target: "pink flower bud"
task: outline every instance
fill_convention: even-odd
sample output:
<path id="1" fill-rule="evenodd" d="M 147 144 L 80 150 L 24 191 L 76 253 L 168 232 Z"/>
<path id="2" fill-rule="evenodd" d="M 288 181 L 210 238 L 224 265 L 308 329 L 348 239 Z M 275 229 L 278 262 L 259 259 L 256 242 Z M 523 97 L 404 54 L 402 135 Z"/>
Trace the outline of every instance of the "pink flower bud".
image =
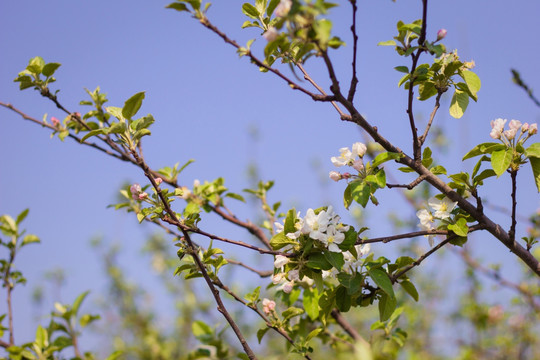
<path id="1" fill-rule="evenodd" d="M 159 185 L 163 182 L 162 178 L 158 178 L 160 177 L 154 179 L 154 181 L 155 181 L 157 185 Z"/>
<path id="2" fill-rule="evenodd" d="M 356 170 L 360 172 L 361 171 L 364 169 L 364 165 L 362 160 L 360 159 L 358 160 L 357 160 L 353 163 L 352 167 Z"/>
<path id="3" fill-rule="evenodd" d="M 264 298 L 262 303 L 263 307 L 263 311 L 268 315 L 270 312 L 274 310 L 276 305 L 275 301 Z"/>
<path id="4" fill-rule="evenodd" d="M 136 183 L 130 187 L 130 191 L 133 199 L 138 200 L 139 198 L 139 194 L 140 194 L 142 190 L 140 185 Z"/>
<path id="5" fill-rule="evenodd" d="M 146 192 L 142 192 L 144 193 L 140 193 L 138 196 L 138 199 L 141 200 L 142 200 L 148 197 L 148 194 Z"/>
<path id="6" fill-rule="evenodd" d="M 268 41 L 270 42 L 276 40 L 279 34 L 275 27 L 270 27 L 268 30 L 263 33 L 263 37 Z"/>
<path id="7" fill-rule="evenodd" d="M 515 135 L 516 137 L 517 130 L 514 129 L 511 129 L 504 131 L 504 134 L 507 139 L 510 140 L 514 139 Z"/>
<path id="8" fill-rule="evenodd" d="M 537 133 L 538 131 L 538 125 L 535 123 L 531 124 L 530 124 L 528 131 L 530 136 L 531 135 L 532 135 Z"/>
<path id="9" fill-rule="evenodd" d="M 294 282 L 292 281 L 285 283 L 283 287 L 283 291 L 286 293 L 290 293 L 292 291 L 294 284 Z"/>
<path id="10" fill-rule="evenodd" d="M 342 179 L 342 175 L 338 172 L 334 171 L 330 171 L 329 176 L 332 180 L 337 182 L 338 181 Z"/>
<path id="11" fill-rule="evenodd" d="M 342 174 L 342 178 L 345 179 L 349 179 L 351 176 L 351 174 L 347 172 L 346 172 Z"/>
<path id="12" fill-rule="evenodd" d="M 60 120 L 55 117 L 51 117 L 51 121 L 53 126 L 56 127 L 58 127 L 60 124 Z"/>
<path id="13" fill-rule="evenodd" d="M 446 36 L 447 32 L 447 30 L 445 29 L 440 29 L 437 33 L 437 41 L 441 40 Z"/>
<path id="14" fill-rule="evenodd" d="M 509 123 L 509 127 L 511 130 L 515 130 L 516 132 L 520 129 L 522 124 L 521 123 L 519 120 L 516 120 L 512 119 Z"/>
<path id="15" fill-rule="evenodd" d="M 529 124 L 528 123 L 524 123 L 521 128 L 522 133 L 523 133 L 527 132 L 529 128 Z"/>

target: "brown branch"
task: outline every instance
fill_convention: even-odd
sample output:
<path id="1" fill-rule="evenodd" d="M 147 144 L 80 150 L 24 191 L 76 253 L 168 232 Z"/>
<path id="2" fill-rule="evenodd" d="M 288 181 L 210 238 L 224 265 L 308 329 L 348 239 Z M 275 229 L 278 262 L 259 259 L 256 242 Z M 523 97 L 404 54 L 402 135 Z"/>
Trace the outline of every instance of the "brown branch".
<path id="1" fill-rule="evenodd" d="M 356 330 L 343 316 L 337 309 L 332 309 L 331 314 L 334 319 L 335 319 L 339 326 L 343 328 L 347 334 L 357 342 L 360 342 L 370 347 L 370 345 Z"/>
<path id="2" fill-rule="evenodd" d="M 300 69 L 304 76 L 304 79 L 311 83 L 322 95 L 327 96 L 328 96 L 324 90 L 315 82 L 300 63 L 299 63 L 295 65 Z M 339 106 L 335 101 L 331 101 L 331 103 L 336 110 L 340 115 L 340 116 L 344 116 L 345 114 L 339 107 Z"/>
<path id="3" fill-rule="evenodd" d="M 91 147 L 96 149 L 120 160 L 134 163 L 135 164 L 134 160 L 130 158 L 126 155 L 121 153 L 120 155 L 112 152 L 94 143 L 90 143 L 86 141 L 82 142 L 81 143 L 81 139 L 70 132 L 68 136 L 77 142 Z M 13 111 L 18 114 L 24 119 L 30 121 L 54 131 L 60 131 L 55 127 L 45 123 L 34 118 L 24 113 L 20 110 L 14 107 L 12 104 L 0 102 L 0 106 L 2 106 Z"/>
<path id="4" fill-rule="evenodd" d="M 313 100 L 326 102 L 335 100 L 334 96 L 328 96 L 320 95 L 313 93 L 302 87 L 293 81 L 278 70 L 269 66 L 252 54 L 251 50 L 246 50 L 245 56 L 248 56 L 250 58 L 251 62 L 273 73 L 285 81 L 292 89 L 301 91 L 312 98 Z M 226 34 L 221 31 L 209 21 L 207 17 L 202 17 L 200 21 L 202 25 L 209 29 L 220 37 L 227 43 L 231 45 L 237 49 L 241 48 L 239 44 L 235 41 L 229 38 Z"/>
<path id="5" fill-rule="evenodd" d="M 270 243 L 267 237 L 262 229 L 250 221 L 241 221 L 235 216 L 223 211 L 219 206 L 210 206 L 210 207 L 213 211 L 224 219 L 230 222 L 246 229 L 250 233 L 257 237 L 268 249 L 271 249 Z"/>
<path id="6" fill-rule="evenodd" d="M 360 244 L 375 243 L 379 242 L 386 243 L 397 240 L 408 238 L 412 238 L 420 236 L 439 235 L 449 235 L 454 234 L 450 231 L 446 230 L 441 230 L 433 229 L 431 230 L 426 230 L 396 235 L 384 237 L 375 238 L 367 239 L 363 239 L 356 242 L 356 244 Z M 483 225 L 474 225 L 469 228 L 469 233 L 484 229 Z"/>
<path id="7" fill-rule="evenodd" d="M 351 30 L 353 38 L 353 49 L 352 72 L 352 76 L 349 91 L 347 97 L 348 101 L 352 102 L 354 98 L 355 93 L 358 82 L 356 71 L 357 63 L 357 56 L 358 36 L 356 30 L 356 24 L 357 4 L 356 0 L 350 0 L 352 7 L 352 21 Z"/>
<path id="8" fill-rule="evenodd" d="M 390 277 L 392 283 L 395 283 L 400 277 L 413 268 L 420 265 L 425 259 L 447 244 L 452 240 L 458 237 L 458 236 L 454 234 L 449 236 L 416 260 L 411 264 L 405 267 L 400 271 Z"/>
<path id="9" fill-rule="evenodd" d="M 144 172 L 146 176 L 156 191 L 164 207 L 165 211 L 173 222 L 173 224 L 179 228 L 187 245 L 189 252 L 189 254 L 193 259 L 211 292 L 217 305 L 217 309 L 225 318 L 233 330 L 236 336 L 240 342 L 247 356 L 251 359 L 257 359 L 247 341 L 236 323 L 226 308 L 221 299 L 219 292 L 215 287 L 212 280 L 209 275 L 206 267 L 197 254 L 197 249 L 190 237 L 189 232 L 191 229 L 188 228 L 179 221 L 175 212 L 171 208 L 167 198 L 161 190 L 156 182 L 154 177 L 144 159 L 139 156 L 133 149 L 132 154 L 139 166 Z"/>
<path id="10" fill-rule="evenodd" d="M 226 259 L 228 263 L 234 264 L 245 268 L 255 273 L 261 277 L 262 278 L 264 278 L 269 277 L 273 275 L 273 271 L 272 270 L 264 271 L 255 269 L 243 263 L 236 260 L 230 259 Z"/>
<path id="11" fill-rule="evenodd" d="M 271 324 L 270 320 L 255 306 L 251 306 L 243 299 L 238 296 L 238 295 L 225 285 L 218 278 L 213 281 L 214 285 L 220 288 L 225 291 L 230 295 L 237 301 L 241 303 L 258 314 L 265 322 L 266 326 L 274 330 L 287 340 L 292 346 L 295 346 L 294 340 L 290 337 L 286 331 L 282 329 Z M 305 355 L 305 359 L 311 359 L 309 355 Z"/>
<path id="12" fill-rule="evenodd" d="M 389 188 L 406 188 L 409 190 L 411 190 L 418 185 L 427 178 L 423 175 L 413 181 L 409 184 L 388 184 L 387 182 L 386 186 Z"/>
<path id="13" fill-rule="evenodd" d="M 428 135 L 429 131 L 431 127 L 436 113 L 440 106 L 440 99 L 443 93 L 443 92 L 439 91 L 436 97 L 435 105 L 430 115 L 430 118 L 427 125 L 425 130 L 422 136 L 420 136 L 419 140 L 420 146 L 423 145 Z"/>
<path id="14" fill-rule="evenodd" d="M 511 195 L 512 201 L 512 205 L 511 226 L 508 235 L 511 241 L 515 241 L 515 234 L 517 222 L 516 219 L 516 204 L 517 206 L 516 193 L 517 191 L 516 186 L 517 170 L 516 170 L 511 169 L 510 172 L 512 183 L 512 191 Z"/>

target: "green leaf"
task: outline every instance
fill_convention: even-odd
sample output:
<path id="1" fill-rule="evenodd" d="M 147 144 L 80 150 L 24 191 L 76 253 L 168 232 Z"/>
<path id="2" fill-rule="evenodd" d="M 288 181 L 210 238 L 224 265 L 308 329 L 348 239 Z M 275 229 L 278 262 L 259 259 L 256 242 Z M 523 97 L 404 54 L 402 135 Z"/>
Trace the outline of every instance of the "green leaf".
<path id="1" fill-rule="evenodd" d="M 397 303 L 396 297 L 390 296 L 386 293 L 382 293 L 381 297 L 379 300 L 378 307 L 379 311 L 380 321 L 384 322 L 384 321 L 388 320 L 393 313 L 396 307 Z"/>
<path id="2" fill-rule="evenodd" d="M 470 71 L 462 71 L 458 74 L 463 78 L 472 94 L 473 94 L 475 98 L 478 91 L 479 91 L 481 87 L 481 83 L 480 79 L 474 72 Z"/>
<path id="3" fill-rule="evenodd" d="M 39 349 L 43 349 L 48 347 L 48 333 L 46 329 L 45 329 L 40 325 L 38 325 L 38 327 L 36 331 L 35 343 L 38 347 Z"/>
<path id="4" fill-rule="evenodd" d="M 324 270 L 330 270 L 332 267 L 331 263 L 330 263 L 322 253 L 311 253 L 309 257 L 307 264 L 308 267 L 313 269 Z"/>
<path id="5" fill-rule="evenodd" d="M 499 178 L 509 167 L 511 163 L 513 155 L 513 149 L 509 148 L 510 149 L 494 151 L 491 157 L 491 164 L 493 169 Z"/>
<path id="6" fill-rule="evenodd" d="M 400 79 L 398 83 L 398 87 L 399 87 L 408 80 L 409 80 L 410 76 L 410 74 L 407 74 L 405 75 Z"/>
<path id="7" fill-rule="evenodd" d="M 531 166 L 532 170 L 536 186 L 539 193 L 540 193 L 540 158 L 531 158 L 529 159 Z"/>
<path id="8" fill-rule="evenodd" d="M 29 65 L 27 66 L 27 70 L 35 74 L 40 74 L 45 64 L 45 63 L 42 57 L 38 56 L 34 58 L 33 58 L 29 61 Z"/>
<path id="9" fill-rule="evenodd" d="M 293 317 L 298 316 L 304 313 L 304 310 L 300 308 L 292 307 L 290 307 L 282 313 L 283 318 L 284 317 L 283 321 L 285 321 Z"/>
<path id="10" fill-rule="evenodd" d="M 404 73 L 409 74 L 409 70 L 407 66 L 396 66 L 398 67 L 394 67 L 394 68 L 396 71 Z"/>
<path id="11" fill-rule="evenodd" d="M 420 300 L 419 299 L 419 295 L 417 290 L 413 283 L 408 280 L 406 280 L 399 283 L 408 294 L 416 301 Z"/>
<path id="12" fill-rule="evenodd" d="M 338 309 L 342 312 L 346 312 L 350 309 L 352 302 L 351 298 L 347 293 L 347 289 L 344 287 L 340 285 L 337 289 L 336 294 L 336 305 Z"/>
<path id="13" fill-rule="evenodd" d="M 104 134 L 105 130 L 103 129 L 96 129 L 98 130 L 93 130 L 87 133 L 80 141 L 83 142 L 87 139 L 93 136 L 100 135 Z"/>
<path id="14" fill-rule="evenodd" d="M 496 176 L 496 173 L 491 169 L 487 169 L 483 171 L 477 176 L 475 178 L 474 176 L 473 183 L 475 186 L 487 178 L 494 176 Z"/>
<path id="15" fill-rule="evenodd" d="M 189 12 L 189 10 L 185 4 L 181 3 L 172 3 L 168 5 L 165 7 L 167 8 L 173 9 L 179 11 L 184 11 Z"/>
<path id="16" fill-rule="evenodd" d="M 123 120 L 124 118 L 122 114 L 122 109 L 118 107 L 115 107 L 111 106 L 106 108 L 106 111 L 115 117 L 119 120 Z"/>
<path id="17" fill-rule="evenodd" d="M 292 240 L 287 237 L 286 236 L 284 232 L 280 232 L 273 236 L 270 242 L 270 244 L 274 250 L 278 250 L 285 246 L 289 244 L 295 244 L 296 242 Z"/>
<path id="18" fill-rule="evenodd" d="M 123 122 L 116 122 L 112 124 L 111 125 L 108 130 L 108 133 L 117 134 L 121 134 L 125 132 L 127 128 L 126 124 Z"/>
<path id="19" fill-rule="evenodd" d="M 395 296 L 390 278 L 388 277 L 387 273 L 379 268 L 368 269 L 368 273 L 375 283 L 387 294 L 392 297 L 396 297 Z"/>
<path id="20" fill-rule="evenodd" d="M 29 212 L 29 211 L 28 207 L 27 209 L 23 210 L 17 217 L 15 221 L 18 226 L 27 216 Z"/>
<path id="21" fill-rule="evenodd" d="M 469 101 L 469 97 L 467 93 L 460 90 L 456 89 L 452 98 L 450 107 L 449 111 L 451 116 L 457 119 L 462 117 L 468 105 Z"/>
<path id="22" fill-rule="evenodd" d="M 438 175 L 443 174 L 447 174 L 447 170 L 442 166 L 440 164 L 429 169 L 433 174 Z"/>
<path id="23" fill-rule="evenodd" d="M 303 303 L 304 309 L 306 313 L 313 322 L 318 318 L 319 314 L 319 309 L 317 291 L 316 289 L 305 289 L 303 295 Z"/>
<path id="24" fill-rule="evenodd" d="M 73 304 L 72 309 L 74 315 L 77 315 L 80 306 L 86 297 L 89 293 L 89 291 L 85 291 L 77 297 Z"/>
<path id="25" fill-rule="evenodd" d="M 145 92 L 139 92 L 127 100 L 126 101 L 123 108 L 122 109 L 122 113 L 123 117 L 127 119 L 131 119 L 139 110 L 142 104 L 142 102 L 145 97 Z"/>
<path id="26" fill-rule="evenodd" d="M 533 157 L 536 158 L 540 158 L 540 143 L 532 143 L 526 150 L 526 156 L 529 158 Z"/>
<path id="27" fill-rule="evenodd" d="M 263 328 L 258 330 L 257 333 L 257 337 L 259 344 L 261 343 L 262 339 L 268 330 L 270 330 L 270 327 L 265 327 Z"/>
<path id="28" fill-rule="evenodd" d="M 506 146 L 500 143 L 495 143 L 489 142 L 491 143 L 483 143 L 476 146 L 472 149 L 464 156 L 462 160 L 464 160 L 484 154 L 490 154 L 495 151 L 503 149 L 506 149 Z"/>
<path id="29" fill-rule="evenodd" d="M 107 360 L 116 360 L 120 358 L 120 357 L 125 354 L 122 351 L 119 350 L 115 351 L 110 355 L 105 359 Z"/>
<path id="30" fill-rule="evenodd" d="M 31 234 L 29 234 L 24 237 L 21 244 L 21 247 L 28 244 L 33 243 L 39 243 L 40 241 L 39 237 L 35 235 Z"/>
<path id="31" fill-rule="evenodd" d="M 308 334 L 308 335 L 305 340 L 307 342 L 311 340 L 312 338 L 316 337 L 319 333 L 323 331 L 323 329 L 321 328 L 317 328 L 313 330 Z"/>
<path id="32" fill-rule="evenodd" d="M 144 136 L 146 136 L 151 135 L 151 131 L 148 129 L 142 129 L 138 131 L 133 135 L 133 140 L 137 141 L 138 140 Z"/>
<path id="33" fill-rule="evenodd" d="M 450 230 L 456 234 L 457 235 L 463 237 L 467 237 L 468 233 L 468 229 L 467 222 L 465 218 L 459 218 L 456 222 L 455 224 L 449 224 L 448 226 L 448 230 Z"/>
<path id="34" fill-rule="evenodd" d="M 83 328 L 87 326 L 93 322 L 100 319 L 100 315 L 95 315 L 85 314 L 81 316 L 79 320 L 79 323 Z"/>
<path id="35" fill-rule="evenodd" d="M 373 167 L 376 167 L 385 162 L 392 160 L 398 160 L 403 156 L 399 153 L 389 152 L 384 152 L 379 154 L 375 157 L 375 158 L 371 163 Z"/>
<path id="36" fill-rule="evenodd" d="M 258 19 L 260 15 L 259 11 L 252 5 L 248 3 L 244 3 L 242 6 L 242 12 L 247 16 L 254 19 Z"/>
<path id="37" fill-rule="evenodd" d="M 438 94 L 438 91 L 434 83 L 430 81 L 422 82 L 419 86 L 419 95 L 421 95 L 417 98 L 421 101 L 424 101 Z"/>
<path id="38" fill-rule="evenodd" d="M 197 320 L 192 323 L 192 332 L 194 336 L 198 339 L 202 341 L 201 338 L 203 338 L 208 335 L 212 335 L 214 331 L 211 327 L 202 321 Z"/>
<path id="39" fill-rule="evenodd" d="M 370 186 L 369 185 L 359 181 L 354 181 L 349 184 L 352 198 L 353 199 L 363 207 L 365 208 L 371 194 Z"/>
<path id="40" fill-rule="evenodd" d="M 393 40 L 389 40 L 387 41 L 380 42 L 376 45 L 381 46 L 396 46 L 396 42 Z"/>
<path id="41" fill-rule="evenodd" d="M 52 76 L 57 69 L 62 65 L 58 63 L 49 63 L 45 65 L 44 66 L 41 72 L 44 76 L 48 77 Z"/>
<path id="42" fill-rule="evenodd" d="M 344 259 L 343 254 L 340 252 L 325 251 L 324 254 L 325 259 L 334 267 L 339 270 L 342 268 L 345 262 Z"/>
<path id="43" fill-rule="evenodd" d="M 231 193 L 230 192 L 225 194 L 225 197 L 229 197 L 240 201 L 245 203 L 246 202 L 243 196 L 239 195 L 241 194 Z"/>

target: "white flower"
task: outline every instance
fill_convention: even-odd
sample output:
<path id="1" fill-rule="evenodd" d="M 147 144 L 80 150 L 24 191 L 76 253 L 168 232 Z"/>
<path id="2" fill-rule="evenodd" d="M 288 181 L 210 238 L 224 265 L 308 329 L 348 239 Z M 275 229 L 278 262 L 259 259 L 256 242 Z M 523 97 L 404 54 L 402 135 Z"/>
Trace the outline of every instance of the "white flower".
<path id="1" fill-rule="evenodd" d="M 359 257 L 362 257 L 370 252 L 370 244 L 365 244 L 363 245 L 355 245 L 355 248 Z"/>
<path id="2" fill-rule="evenodd" d="M 441 219 L 446 219 L 450 217 L 450 212 L 454 209 L 458 202 L 452 202 L 449 198 L 445 197 L 442 201 L 434 197 L 430 198 L 428 201 L 429 206 L 436 212 L 432 215 L 436 218 Z"/>
<path id="3" fill-rule="evenodd" d="M 281 17 L 286 16 L 289 12 L 292 6 L 292 0 L 281 0 L 279 4 L 277 6 L 274 11 L 274 13 L 276 16 Z"/>
<path id="4" fill-rule="evenodd" d="M 343 147 L 345 148 L 340 148 L 340 155 L 337 157 L 333 157 L 331 158 L 331 162 L 337 167 L 348 165 L 353 162 L 354 162 L 355 158 L 354 154 L 350 151 L 348 147 Z"/>
<path id="5" fill-rule="evenodd" d="M 425 209 L 421 209 L 423 210 L 419 210 L 416 214 L 420 221 L 419 227 L 423 230 L 428 231 L 433 229 L 433 227 L 432 223 L 434 222 L 434 218 L 432 214 L 428 211 Z M 433 245 L 433 235 L 424 235 L 429 238 L 428 239 L 429 243 L 432 248 Z"/>
<path id="6" fill-rule="evenodd" d="M 358 142 L 357 142 L 352 145 L 352 150 L 353 154 L 362 158 L 365 154 L 367 150 L 367 148 L 365 144 Z"/>
<path id="7" fill-rule="evenodd" d="M 275 286 L 276 285 L 282 282 L 285 278 L 285 273 L 279 273 L 272 276 L 272 282 Z"/>
<path id="8" fill-rule="evenodd" d="M 312 209 L 308 209 L 306 216 L 304 219 L 304 224 L 308 227 L 303 230 L 305 231 L 309 230 L 309 236 L 313 239 L 319 240 L 325 236 L 324 233 L 326 231 L 329 221 L 327 212 L 323 210 L 317 216 Z"/>
<path id="9" fill-rule="evenodd" d="M 522 123 L 518 120 L 516 120 L 512 119 L 509 123 L 509 127 L 511 130 L 515 130 L 517 132 L 521 127 Z"/>
<path id="10" fill-rule="evenodd" d="M 281 288 L 280 290 L 282 290 L 286 293 L 290 293 L 292 291 L 294 284 L 294 282 L 292 281 L 288 282 L 286 282 Z"/>
<path id="11" fill-rule="evenodd" d="M 330 251 L 335 252 L 341 252 L 340 247 L 339 249 L 338 244 L 341 244 L 345 238 L 345 235 L 341 232 L 338 231 L 334 225 L 331 225 L 327 227 L 326 235 L 323 239 L 318 239 L 325 244 Z"/>
<path id="12" fill-rule="evenodd" d="M 498 139 L 500 138 L 504 128 L 504 126 L 507 120 L 505 119 L 499 118 L 492 121 L 491 122 L 492 131 L 490 132 L 490 136 L 494 139 Z"/>
<path id="13" fill-rule="evenodd" d="M 276 40 L 279 34 L 279 33 L 276 28 L 272 27 L 269 27 L 267 31 L 264 32 L 262 36 L 269 42 Z"/>
<path id="14" fill-rule="evenodd" d="M 505 137 L 509 140 L 511 140 L 516 136 L 517 130 L 513 129 L 511 129 L 504 131 L 504 133 Z"/>
<path id="15" fill-rule="evenodd" d="M 299 270 L 297 269 L 293 269 L 288 272 L 287 277 L 290 281 L 295 281 L 299 280 Z"/>
<path id="16" fill-rule="evenodd" d="M 276 255 L 274 263 L 274 267 L 277 268 L 281 268 L 289 262 L 289 258 L 285 256 L 281 255 Z"/>

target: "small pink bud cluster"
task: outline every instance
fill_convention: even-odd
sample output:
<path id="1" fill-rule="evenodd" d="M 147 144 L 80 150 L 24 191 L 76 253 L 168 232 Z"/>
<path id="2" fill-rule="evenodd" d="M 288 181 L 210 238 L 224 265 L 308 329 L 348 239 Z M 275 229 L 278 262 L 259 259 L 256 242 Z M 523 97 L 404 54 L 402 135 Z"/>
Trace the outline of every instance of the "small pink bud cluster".
<path id="1" fill-rule="evenodd" d="M 155 181 L 157 185 L 159 185 L 163 182 L 162 178 L 158 178 L 160 177 L 154 179 L 154 181 Z"/>
<path id="2" fill-rule="evenodd" d="M 489 135 L 494 139 L 501 139 L 503 136 L 506 140 L 510 141 L 514 139 L 518 136 L 518 141 L 521 137 L 521 136 L 527 133 L 526 138 L 522 141 L 524 141 L 529 137 L 537 133 L 538 131 L 538 125 L 535 123 L 530 124 L 526 123 L 522 124 L 519 120 L 511 120 L 508 125 L 509 129 L 504 131 L 504 127 L 507 121 L 508 120 L 499 118 L 491 121 L 491 125 L 492 129 Z"/>
<path id="3" fill-rule="evenodd" d="M 439 41 L 443 39 L 447 34 L 447 30 L 445 29 L 440 29 L 437 33 L 437 41 Z"/>
<path id="4" fill-rule="evenodd" d="M 350 166 L 359 172 L 364 171 L 363 157 L 368 149 L 365 144 L 358 142 L 352 145 L 352 151 L 347 147 L 341 148 L 339 156 L 331 158 L 332 163 L 337 167 L 346 166 Z M 334 171 L 329 172 L 329 176 L 332 180 L 337 181 L 343 179 L 347 179 L 351 177 L 351 173 L 341 173 Z"/>
<path id="5" fill-rule="evenodd" d="M 148 197 L 148 194 L 145 192 L 143 192 L 141 187 L 139 184 L 135 183 L 130 187 L 130 191 L 134 200 L 142 200 Z"/>
<path id="6" fill-rule="evenodd" d="M 55 127 L 59 127 L 60 123 L 60 120 L 59 119 L 55 117 L 51 117 L 51 121 L 53 126 Z"/>
<path id="7" fill-rule="evenodd" d="M 264 298 L 262 303 L 263 307 L 263 310 L 266 315 L 270 314 L 275 309 L 276 305 L 275 301 Z"/>

